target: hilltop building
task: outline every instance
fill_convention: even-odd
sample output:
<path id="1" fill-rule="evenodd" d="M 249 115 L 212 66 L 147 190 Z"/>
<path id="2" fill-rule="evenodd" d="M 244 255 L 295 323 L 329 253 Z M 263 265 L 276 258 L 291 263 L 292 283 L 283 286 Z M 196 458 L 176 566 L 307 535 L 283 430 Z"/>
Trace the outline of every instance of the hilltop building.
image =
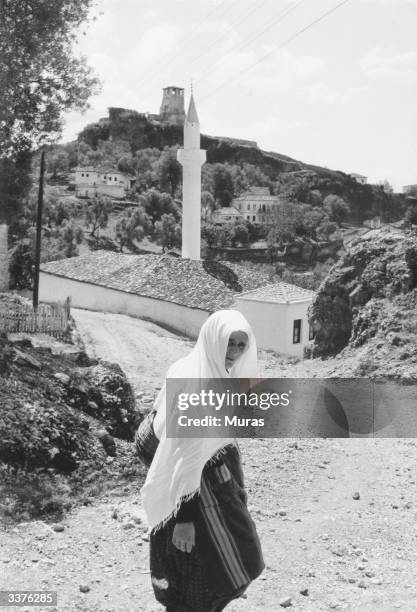
<path id="1" fill-rule="evenodd" d="M 184 89 L 176 86 L 171 86 L 163 88 L 163 97 L 160 109 L 160 116 L 161 120 L 176 124 L 183 125 L 185 120 L 184 99 Z"/>
<path id="2" fill-rule="evenodd" d="M 184 125 L 184 148 L 177 151 L 177 159 L 183 167 L 183 196 L 182 219 L 182 259 L 200 260 L 201 226 L 201 167 L 206 160 L 206 151 L 200 149 L 200 126 L 193 96 L 191 95 L 188 112 Z"/>
<path id="3" fill-rule="evenodd" d="M 368 183 L 367 182 L 368 178 L 366 176 L 356 173 L 350 173 L 349 176 L 355 180 L 357 182 L 364 185 Z"/>
<path id="4" fill-rule="evenodd" d="M 308 321 L 308 308 L 315 296 L 315 292 L 284 282 L 271 283 L 247 292 L 236 294 L 235 299 L 235 308 L 245 316 L 251 326 L 256 338 L 258 347 L 275 350 L 276 352 L 302 358 L 304 354 L 304 349 L 314 337 L 314 333 Z"/>
<path id="5" fill-rule="evenodd" d="M 168 86 L 163 88 L 163 95 L 159 114 L 145 113 L 146 117 L 152 121 L 157 123 L 166 123 L 183 126 L 186 117 L 185 113 L 184 96 L 184 88 L 176 86 Z M 253 147 L 257 148 L 258 146 L 256 141 L 235 138 L 222 136 L 213 136 L 218 140 L 234 145 Z"/>
<path id="6" fill-rule="evenodd" d="M 231 206 L 235 208 L 242 215 L 244 219 L 254 223 L 267 224 L 273 222 L 273 215 L 274 209 L 282 202 L 278 196 L 270 195 L 270 190 L 266 187 L 251 187 L 250 189 L 232 201 Z"/>
<path id="7" fill-rule="evenodd" d="M 77 167 L 75 173 L 75 188 L 76 196 L 82 198 L 88 198 L 103 195 L 116 199 L 122 199 L 126 197 L 127 193 L 132 187 L 136 180 L 134 177 L 113 169 L 99 169 L 92 167 Z"/>
<path id="8" fill-rule="evenodd" d="M 413 196 L 417 196 L 417 184 L 413 184 L 409 185 L 403 186 L 403 193 L 406 195 Z"/>
<path id="9" fill-rule="evenodd" d="M 225 142 L 229 144 L 258 148 L 258 145 L 256 141 L 249 140 L 237 138 L 221 136 L 214 136 L 215 139 Z"/>
<path id="10" fill-rule="evenodd" d="M 229 206 L 218 209 L 213 212 L 211 216 L 211 222 L 217 225 L 221 225 L 225 223 L 237 222 L 241 222 L 245 220 L 245 218 L 234 206 Z"/>

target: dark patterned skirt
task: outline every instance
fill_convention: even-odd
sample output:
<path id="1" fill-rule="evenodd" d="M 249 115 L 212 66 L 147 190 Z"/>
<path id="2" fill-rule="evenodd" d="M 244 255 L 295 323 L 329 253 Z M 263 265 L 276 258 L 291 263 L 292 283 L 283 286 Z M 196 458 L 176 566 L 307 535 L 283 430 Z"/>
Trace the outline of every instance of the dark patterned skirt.
<path id="1" fill-rule="evenodd" d="M 255 526 L 248 512 L 239 452 L 236 446 L 230 445 L 221 453 L 207 463 L 203 471 L 197 513 L 195 517 L 196 540 L 192 552 L 179 551 L 171 542 L 176 519 L 172 518 L 162 527 L 150 535 L 150 564 L 152 584 L 156 599 L 167 608 L 167 612 L 220 612 L 228 603 L 242 594 L 253 579 L 261 573 L 264 567 L 261 549 Z M 148 463 L 158 443 L 153 433 L 151 414 L 140 427 L 136 436 L 137 453 Z"/>
<path id="2" fill-rule="evenodd" d="M 204 566 L 199 556 L 198 546 L 194 546 L 192 552 L 184 552 L 177 549 L 172 543 L 172 535 L 176 523 L 174 518 L 150 537 L 150 563 L 152 584 L 156 599 L 166 607 L 191 612 L 207 612 L 215 609 L 215 603 L 219 598 L 213 594 L 205 578 L 205 571 Z"/>

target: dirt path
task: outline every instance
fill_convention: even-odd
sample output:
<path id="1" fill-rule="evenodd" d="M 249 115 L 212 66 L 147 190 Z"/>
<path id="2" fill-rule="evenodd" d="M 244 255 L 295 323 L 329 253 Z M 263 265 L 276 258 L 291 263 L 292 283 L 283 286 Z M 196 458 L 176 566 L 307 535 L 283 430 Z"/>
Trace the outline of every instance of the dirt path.
<path id="1" fill-rule="evenodd" d="M 314 612 L 324 610 L 417 610 L 417 500 L 415 471 L 417 450 L 414 440 L 241 440 L 251 510 L 261 538 L 267 567 L 262 576 L 249 589 L 246 597 L 227 607 L 230 612 L 275 612 L 284 599 L 291 597 L 291 609 Z M 139 523 L 127 525 L 121 514 L 114 514 L 114 507 L 119 504 L 140 516 L 139 492 L 128 486 L 104 496 L 94 505 L 75 510 L 63 522 L 65 531 L 55 532 L 41 522 L 21 525 L 1 535 L 0 588 L 54 589 L 58 591 L 59 611 L 112 612 L 156 612 L 162 610 L 153 600 L 148 569 L 148 547 L 144 526 Z M 77 323 L 89 351 L 103 358 L 119 362 L 131 380 L 137 393 L 151 392 L 159 386 L 169 364 L 189 350 L 191 344 L 152 324 L 122 316 L 75 311 Z M 268 362 L 268 376 L 274 375 L 273 362 Z M 82 594 L 78 586 L 86 584 L 91 590 Z M 292 371 L 289 365 L 285 374 L 291 377 Z"/>

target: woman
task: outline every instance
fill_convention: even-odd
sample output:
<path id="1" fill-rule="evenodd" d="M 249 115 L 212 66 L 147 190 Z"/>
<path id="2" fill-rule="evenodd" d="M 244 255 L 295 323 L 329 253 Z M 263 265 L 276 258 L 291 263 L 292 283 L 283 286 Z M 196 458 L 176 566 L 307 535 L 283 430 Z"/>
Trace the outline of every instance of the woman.
<path id="1" fill-rule="evenodd" d="M 253 521 L 248 513 L 239 450 L 235 439 L 226 438 L 167 438 L 165 428 L 165 407 L 166 395 L 164 386 L 157 398 L 152 414 L 139 428 L 136 438 L 138 452 L 144 461 L 151 464 L 142 492 L 143 504 L 151 531 L 150 542 L 151 579 L 156 599 L 166 607 L 167 612 L 218 612 L 224 609 L 230 601 L 243 594 L 249 583 L 261 573 L 264 567 L 260 544 Z M 201 379 L 222 378 L 253 378 L 257 376 L 257 355 L 255 338 L 245 318 L 236 310 L 214 312 L 202 326 L 196 345 L 188 356 L 178 361 L 168 370 L 167 378 Z"/>

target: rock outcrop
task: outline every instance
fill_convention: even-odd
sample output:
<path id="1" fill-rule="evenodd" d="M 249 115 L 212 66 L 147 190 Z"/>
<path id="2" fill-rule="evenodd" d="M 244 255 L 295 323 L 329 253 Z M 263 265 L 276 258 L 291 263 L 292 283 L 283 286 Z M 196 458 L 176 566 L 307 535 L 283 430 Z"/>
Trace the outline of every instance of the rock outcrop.
<path id="1" fill-rule="evenodd" d="M 387 231 L 373 230 L 350 245 L 349 251 L 345 255 L 332 269 L 318 290 L 317 297 L 310 310 L 310 319 L 316 331 L 313 353 L 316 356 L 328 356 L 337 354 L 346 347 L 359 348 L 373 339 L 377 344 L 396 348 L 410 345 L 410 350 L 414 355 L 417 336 L 417 238 L 414 232 L 398 233 Z"/>

